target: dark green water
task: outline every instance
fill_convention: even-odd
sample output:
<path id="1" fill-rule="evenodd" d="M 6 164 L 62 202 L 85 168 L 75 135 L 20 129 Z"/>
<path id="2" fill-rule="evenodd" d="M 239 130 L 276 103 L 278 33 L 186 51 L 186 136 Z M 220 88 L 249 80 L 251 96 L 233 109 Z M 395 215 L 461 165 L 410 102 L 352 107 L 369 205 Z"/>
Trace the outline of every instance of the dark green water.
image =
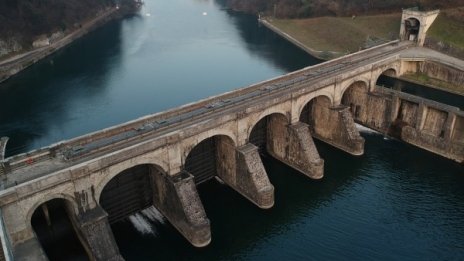
<path id="1" fill-rule="evenodd" d="M 325 162 L 325 178 L 318 181 L 310 180 L 272 159 L 264 159 L 271 181 L 275 187 L 275 206 L 269 210 L 260 210 L 226 186 L 211 182 L 201 185 L 198 189 L 212 226 L 212 244 L 202 249 L 193 248 L 164 220 L 146 223 L 126 221 L 112 226 L 121 251 L 126 260 L 464 260 L 464 171 L 461 165 L 397 141 L 385 139 L 381 135 L 365 132 L 366 147 L 364 156 L 354 157 L 321 143 L 316 144 Z M 0 86 L 0 136 L 10 136 L 7 153 L 12 155 L 109 126 L 283 74 L 318 62 L 309 56 L 259 25 L 255 18 L 225 11 L 215 1 L 201 0 L 147 0 L 141 15 L 110 24 L 94 32 Z M 135 228 L 148 224 L 151 233 L 143 233 Z"/>

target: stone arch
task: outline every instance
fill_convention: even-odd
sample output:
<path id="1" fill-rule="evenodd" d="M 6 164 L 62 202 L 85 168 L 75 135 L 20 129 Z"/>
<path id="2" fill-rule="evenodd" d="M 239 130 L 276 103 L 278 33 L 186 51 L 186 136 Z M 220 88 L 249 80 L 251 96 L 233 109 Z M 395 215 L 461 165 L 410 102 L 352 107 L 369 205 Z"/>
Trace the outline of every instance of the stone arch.
<path id="1" fill-rule="evenodd" d="M 64 193 L 59 193 L 55 194 L 48 194 L 44 196 L 34 203 L 29 209 L 26 215 L 26 221 L 28 226 L 31 227 L 31 222 L 32 216 L 39 206 L 40 206 L 45 203 L 54 199 L 61 199 L 65 200 L 65 202 L 69 203 L 72 208 L 75 215 L 78 215 L 78 205 L 74 197 L 68 194 Z"/>
<path id="2" fill-rule="evenodd" d="M 277 151 L 281 151 L 285 140 L 288 135 L 287 132 L 287 127 L 290 123 L 290 120 L 288 116 L 282 113 L 274 112 L 275 113 L 263 114 L 255 124 L 251 126 L 248 135 L 248 142 L 253 144 L 259 148 L 259 152 L 262 153 L 267 152 L 273 154 Z"/>
<path id="3" fill-rule="evenodd" d="M 392 67 L 387 69 L 383 71 L 382 71 L 380 75 L 385 75 L 391 77 L 397 77 L 398 75 L 397 70 L 394 68 Z"/>
<path id="4" fill-rule="evenodd" d="M 145 209 L 153 205 L 153 199 L 156 189 L 156 177 L 161 176 L 166 176 L 166 172 L 159 166 L 154 164 L 149 163 L 147 164 L 140 164 L 128 167 L 114 175 L 112 177 L 103 187 L 98 198 L 98 204 L 107 212 L 109 222 L 114 223 L 127 217 L 137 212 Z"/>
<path id="5" fill-rule="evenodd" d="M 222 128 L 220 129 L 213 129 L 206 132 L 204 132 L 193 137 L 188 139 L 185 139 L 182 143 L 181 153 L 182 157 L 181 159 L 182 161 L 182 167 L 185 163 L 185 161 L 187 157 L 190 153 L 193 148 L 205 140 L 215 136 L 226 136 L 231 139 L 236 146 L 238 143 L 238 139 L 235 133 L 230 129 Z"/>
<path id="6" fill-rule="evenodd" d="M 85 256 L 90 258 L 92 254 L 88 252 L 87 245 L 84 239 L 80 237 L 78 230 L 81 228 L 75 224 L 77 220 L 76 203 L 73 197 L 62 193 L 48 196 L 35 203 L 27 215 L 27 226 L 29 226 L 37 241 L 40 245 L 48 259 L 53 260 L 59 260 Z M 55 232 L 58 228 L 59 234 Z"/>
<path id="7" fill-rule="evenodd" d="M 195 144 L 195 146 L 190 149 L 184 160 L 183 165 L 184 170 L 193 175 L 195 183 L 198 184 L 205 182 L 216 176 L 218 176 L 226 182 L 231 182 L 235 181 L 236 165 L 236 151 L 235 153 L 236 144 L 230 136 L 226 135 L 214 135 L 205 138 Z"/>
<path id="8" fill-rule="evenodd" d="M 355 81 L 348 86 L 344 92 L 342 96 L 341 103 L 342 104 L 349 107 L 353 118 L 357 121 L 364 122 L 366 121 L 367 115 L 368 97 L 369 89 L 368 84 L 364 81 Z"/>
<path id="9" fill-rule="evenodd" d="M 249 140 L 249 138 L 253 129 L 256 125 L 259 122 L 266 117 L 270 116 L 271 115 L 281 115 L 287 119 L 290 124 L 290 120 L 287 115 L 288 112 L 285 110 L 277 108 L 272 108 L 270 109 L 265 111 L 261 113 L 256 117 L 253 117 L 253 121 L 251 122 L 249 122 L 248 127 L 246 131 L 246 139 Z"/>
<path id="10" fill-rule="evenodd" d="M 365 77 L 357 77 L 353 78 L 343 84 L 341 89 L 340 90 L 340 103 L 345 93 L 349 88 L 353 86 L 353 84 L 359 83 L 363 83 L 369 90 L 370 84 L 370 80 Z"/>
<path id="11" fill-rule="evenodd" d="M 405 19 L 404 20 L 404 34 L 403 39 L 417 42 L 419 39 L 420 30 L 421 26 L 420 18 L 414 17 L 415 16 L 410 16 Z"/>
<path id="12" fill-rule="evenodd" d="M 326 130 L 331 128 L 330 124 L 331 114 L 332 102 L 328 96 L 322 95 L 318 95 L 320 96 L 314 97 L 305 104 L 301 111 L 299 115 L 299 121 L 308 124 L 312 133 L 321 133 L 326 132 Z"/>
<path id="13" fill-rule="evenodd" d="M 319 91 L 313 92 L 301 97 L 296 101 L 295 118 L 299 120 L 302 112 L 305 106 L 314 99 L 321 96 L 327 98 L 330 102 L 331 106 L 334 105 L 334 100 L 333 93 L 330 92 L 325 90 L 323 90 Z"/>
<path id="14" fill-rule="evenodd" d="M 167 173 L 169 168 L 168 163 L 159 158 L 139 156 L 111 166 L 101 171 L 103 177 L 100 179 L 95 187 L 95 201 L 99 203 L 101 194 L 105 186 L 116 176 L 125 170 L 129 169 L 138 165 L 150 164 L 158 167 L 161 172 Z"/>
<path id="15" fill-rule="evenodd" d="M 374 86 L 374 88 L 371 88 L 371 92 L 372 91 L 379 85 L 381 80 L 382 80 L 382 76 L 392 77 L 396 77 L 395 78 L 399 76 L 399 70 L 397 65 L 396 64 L 394 65 L 383 68 L 381 68 L 377 69 L 375 76 L 374 78 L 373 76 L 372 86 Z"/>

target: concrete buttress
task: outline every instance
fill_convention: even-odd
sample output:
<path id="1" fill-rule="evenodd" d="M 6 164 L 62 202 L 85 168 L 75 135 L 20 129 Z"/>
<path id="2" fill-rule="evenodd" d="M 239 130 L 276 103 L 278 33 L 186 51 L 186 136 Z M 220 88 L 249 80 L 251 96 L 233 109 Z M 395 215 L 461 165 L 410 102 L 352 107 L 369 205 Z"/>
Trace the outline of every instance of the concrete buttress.
<path id="1" fill-rule="evenodd" d="M 338 106 L 336 107 L 332 107 L 325 109 L 326 117 L 317 118 L 313 127 L 311 127 L 313 136 L 318 139 L 345 151 L 353 155 L 362 155 L 364 152 L 364 140 L 360 135 L 355 125 L 355 123 L 348 107 L 342 106 Z"/>
<path id="2" fill-rule="evenodd" d="M 308 125 L 302 122 L 298 122 L 291 125 L 287 125 L 287 136 L 284 141 L 285 143 L 284 150 L 278 152 L 268 145 L 268 152 L 275 158 L 283 162 L 313 179 L 319 179 L 323 177 L 324 173 L 324 160 L 320 158 L 319 154 L 310 133 Z"/>
<path id="3" fill-rule="evenodd" d="M 124 260 L 120 254 L 109 223 L 108 221 L 106 212 L 99 205 L 91 210 L 79 214 L 77 218 L 78 234 L 83 240 L 87 251 L 92 260 L 101 261 L 105 260 L 112 261 L 120 261 Z"/>
<path id="4" fill-rule="evenodd" d="M 260 157 L 258 149 L 255 145 L 249 143 L 236 149 L 236 165 L 237 169 L 235 182 L 233 184 L 226 181 L 226 183 L 259 207 L 265 209 L 271 208 L 274 204 L 274 187 L 270 182 Z"/>
<path id="5" fill-rule="evenodd" d="M 211 240 L 211 236 L 210 223 L 200 199 L 196 188 L 193 176 L 185 171 L 183 171 L 173 176 L 165 175 L 154 175 L 154 193 L 153 204 L 186 239 L 195 247 L 203 247 L 209 244 Z"/>

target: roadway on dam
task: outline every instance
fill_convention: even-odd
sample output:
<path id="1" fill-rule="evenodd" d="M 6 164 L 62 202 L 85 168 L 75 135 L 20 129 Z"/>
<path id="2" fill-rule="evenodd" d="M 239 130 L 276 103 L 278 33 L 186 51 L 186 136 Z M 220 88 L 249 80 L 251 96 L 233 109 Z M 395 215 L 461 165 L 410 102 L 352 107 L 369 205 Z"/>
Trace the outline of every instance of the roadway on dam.
<path id="1" fill-rule="evenodd" d="M 112 226 L 121 252 L 126 260 L 296 260 L 397 259 L 406 260 L 429 259 L 463 259 L 464 223 L 464 181 L 462 165 L 368 130 L 361 130 L 366 144 L 364 156 L 354 157 L 322 143 L 315 143 L 325 163 L 325 178 L 318 181 L 310 180 L 268 157 L 263 160 L 276 194 L 274 207 L 267 211 L 260 210 L 226 186 L 218 184 L 213 180 L 197 187 L 211 223 L 213 243 L 205 249 L 194 249 L 163 217 L 149 218 L 142 213 Z M 175 0 L 171 1 L 147 0 L 141 15 L 110 24 L 77 41 L 68 47 L 0 85 L 0 136 L 10 136 L 6 154 L 11 156 L 126 122 L 148 114 L 159 112 L 288 73 L 319 62 L 260 25 L 255 18 L 225 10 L 219 1 Z M 58 244 L 63 250 L 67 244 Z"/>

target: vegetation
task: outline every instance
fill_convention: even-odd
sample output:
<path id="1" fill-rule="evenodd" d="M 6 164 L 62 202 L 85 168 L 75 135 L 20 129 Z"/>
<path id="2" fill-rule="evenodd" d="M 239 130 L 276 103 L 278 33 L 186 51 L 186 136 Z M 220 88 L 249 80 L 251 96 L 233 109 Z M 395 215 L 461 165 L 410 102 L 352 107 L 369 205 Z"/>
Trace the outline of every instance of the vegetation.
<path id="1" fill-rule="evenodd" d="M 341 16 L 364 15 L 369 15 L 383 13 L 398 12 L 401 8 L 418 7 L 422 9 L 441 9 L 449 7 L 464 6 L 464 0 L 228 0 L 227 2 L 230 7 L 237 10 L 255 14 L 260 13 L 278 18 L 301 18 L 327 16 Z"/>
<path id="2" fill-rule="evenodd" d="M 42 35 L 56 39 L 65 34 L 80 28 L 83 23 L 90 19 L 102 14 L 109 8 L 119 6 L 119 10 L 118 15 L 124 15 L 137 9 L 141 2 L 130 0 L 0 0 L 0 56 L 7 57 L 31 48 L 33 41 Z"/>
<path id="3" fill-rule="evenodd" d="M 449 83 L 438 79 L 432 78 L 427 75 L 423 73 L 416 73 L 412 74 L 407 74 L 400 77 L 404 79 L 421 84 L 431 86 L 434 88 L 443 89 L 441 90 L 449 91 L 462 95 L 464 95 L 464 90 L 463 86 L 460 86 Z"/>
<path id="4" fill-rule="evenodd" d="M 369 16 L 345 17 L 323 17 L 300 19 L 268 19 L 273 25 L 289 34 L 296 39 L 305 45 L 313 49 L 320 51 L 345 53 L 358 51 L 361 48 L 366 47 L 366 42 L 378 40 L 386 41 L 398 38 L 401 17 L 401 13 L 397 12 L 390 14 L 381 14 Z M 447 51 L 446 48 L 455 50 L 451 54 L 459 57 L 459 53 L 464 54 L 464 7 L 450 9 L 442 10 L 436 20 L 432 25 L 428 32 L 428 40 L 443 46 L 442 51 Z"/>
<path id="5" fill-rule="evenodd" d="M 100 11 L 113 4 L 111 0 L 19 0 L 1 0 L 0 5 L 0 38 L 6 39 L 11 37 L 21 39 L 23 43 L 30 43 L 36 36 L 60 30 L 63 31 L 74 26 L 83 20 L 94 16 Z"/>
<path id="6" fill-rule="evenodd" d="M 397 13 L 395 14 L 373 16 L 363 16 L 354 18 L 350 17 L 324 17 L 304 19 L 273 19 L 269 21 L 274 25 L 284 31 L 305 45 L 313 49 L 320 51 L 332 51 L 341 53 L 354 52 L 365 46 L 367 39 L 382 39 L 389 40 L 397 37 L 400 26 L 401 14 Z"/>
<path id="7" fill-rule="evenodd" d="M 443 10 L 434 22 L 429 30 L 427 34 L 428 37 L 438 42 L 444 44 L 448 44 L 452 48 L 456 49 L 463 53 L 464 53 L 464 7 L 460 7 L 458 8 Z"/>

